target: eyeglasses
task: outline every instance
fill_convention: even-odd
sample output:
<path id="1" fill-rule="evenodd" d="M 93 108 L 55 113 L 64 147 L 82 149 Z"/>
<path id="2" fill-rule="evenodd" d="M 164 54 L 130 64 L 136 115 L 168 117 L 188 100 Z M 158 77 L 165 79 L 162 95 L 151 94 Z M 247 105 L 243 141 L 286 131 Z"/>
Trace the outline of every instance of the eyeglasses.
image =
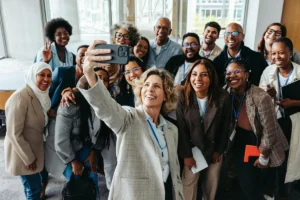
<path id="1" fill-rule="evenodd" d="M 193 48 L 198 46 L 200 45 L 194 42 L 190 42 L 192 43 L 185 42 L 187 43 L 183 43 L 182 46 L 182 47 L 186 48 L 190 46 L 191 47 Z"/>
<path id="2" fill-rule="evenodd" d="M 270 28 L 267 30 L 268 35 L 269 34 L 270 35 L 274 33 L 275 33 L 275 36 L 281 36 L 282 35 L 282 31 L 278 31 L 277 29 L 277 31 Z"/>
<path id="3" fill-rule="evenodd" d="M 123 39 L 128 40 L 132 37 L 128 34 L 121 34 L 123 33 L 116 32 L 115 37 L 115 38 L 120 39 L 125 38 Z"/>
<path id="4" fill-rule="evenodd" d="M 136 67 L 132 69 L 132 72 L 136 74 L 137 73 L 139 72 L 141 67 Z M 124 72 L 123 71 L 123 75 L 127 76 L 130 75 L 131 71 L 127 70 Z"/>
<path id="5" fill-rule="evenodd" d="M 227 76 L 231 76 L 231 74 L 238 75 L 242 73 L 240 72 L 244 72 L 246 71 L 239 69 L 235 69 L 237 70 L 230 71 L 226 71 L 225 74 Z"/>
<path id="6" fill-rule="evenodd" d="M 168 31 L 169 29 L 169 27 L 165 26 L 156 25 L 156 27 L 155 25 L 156 29 L 161 29 L 165 31 Z"/>
<path id="7" fill-rule="evenodd" d="M 238 33 L 242 33 L 238 31 L 228 32 L 227 30 L 225 33 L 224 31 L 224 36 L 227 37 L 229 37 L 230 33 L 232 37 L 238 36 L 240 34 Z"/>

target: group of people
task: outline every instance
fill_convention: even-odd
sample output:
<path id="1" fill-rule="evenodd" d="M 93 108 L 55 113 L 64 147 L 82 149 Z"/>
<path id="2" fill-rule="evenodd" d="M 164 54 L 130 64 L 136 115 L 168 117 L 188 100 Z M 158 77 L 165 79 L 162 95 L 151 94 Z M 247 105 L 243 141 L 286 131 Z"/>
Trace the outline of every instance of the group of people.
<path id="1" fill-rule="evenodd" d="M 169 39 L 172 30 L 169 18 L 160 17 L 154 27 L 155 40 L 151 41 L 141 35 L 137 27 L 128 22 L 112 25 L 111 36 L 114 44 L 131 46 L 128 65 L 108 64 L 110 49 L 95 49 L 95 45 L 107 43 L 100 40 L 88 45 L 79 45 L 76 56 L 65 48 L 72 34 L 72 26 L 62 18 L 53 19 L 46 24 L 45 31 L 48 40 L 35 57 L 35 61 L 26 74 L 26 86 L 15 92 L 6 103 L 7 129 L 5 140 L 5 169 L 9 174 L 21 177 L 27 199 L 43 199 L 48 181 L 48 173 L 58 177 L 64 175 L 68 182 L 73 175 L 76 179 L 83 175 L 84 170 L 88 170 L 88 176 L 98 186 L 98 172 L 105 175 L 107 188 L 110 190 L 109 199 L 180 199 L 193 200 L 200 198 L 211 200 L 215 199 L 222 185 L 230 186 L 234 179 L 238 184 L 237 199 L 265 199 L 265 195 L 280 197 L 287 197 L 300 179 L 300 173 L 297 167 L 300 163 L 300 148 L 297 149 L 299 113 L 288 116 L 284 109 L 297 109 L 300 105 L 300 100 L 283 97 L 281 87 L 300 79 L 300 55 L 293 47 L 291 40 L 286 37 L 287 30 L 283 24 L 273 23 L 267 27 L 258 46 L 258 51 L 254 51 L 244 45 L 243 40 L 245 35 L 241 26 L 236 23 L 231 23 L 226 27 L 224 35 L 225 46 L 222 50 L 216 43 L 221 31 L 220 25 L 216 22 L 209 22 L 205 25 L 202 43 L 197 33 L 187 33 L 183 35 L 181 45 Z M 194 174 L 191 169 L 198 166 L 192 150 L 195 146 L 201 151 L 208 165 L 206 169 Z M 254 145 L 260 154 L 250 158 L 248 162 L 244 162 L 245 150 L 246 145 Z M 271 187 L 271 194 L 266 192 Z"/>

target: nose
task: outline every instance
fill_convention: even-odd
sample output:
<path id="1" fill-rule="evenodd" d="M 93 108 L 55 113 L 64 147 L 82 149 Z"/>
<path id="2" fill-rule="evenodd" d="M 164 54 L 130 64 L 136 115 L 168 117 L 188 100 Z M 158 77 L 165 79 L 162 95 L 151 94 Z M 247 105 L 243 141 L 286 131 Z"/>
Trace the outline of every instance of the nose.
<path id="1" fill-rule="evenodd" d="M 132 71 L 131 70 L 129 76 L 131 77 L 135 77 L 137 75 Z"/>
<path id="2" fill-rule="evenodd" d="M 201 74 L 200 73 L 197 77 L 197 80 L 202 80 Z"/>

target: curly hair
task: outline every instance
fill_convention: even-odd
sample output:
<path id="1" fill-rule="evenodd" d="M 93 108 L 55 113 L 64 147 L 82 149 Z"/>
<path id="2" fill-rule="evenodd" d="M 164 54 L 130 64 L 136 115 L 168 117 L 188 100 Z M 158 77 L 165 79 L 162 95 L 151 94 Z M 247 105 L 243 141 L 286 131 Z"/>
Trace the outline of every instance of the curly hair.
<path id="1" fill-rule="evenodd" d="M 260 41 L 258 44 L 257 48 L 259 53 L 261 53 L 263 56 L 265 53 L 265 42 L 264 37 L 269 28 L 273 26 L 279 26 L 281 30 L 282 34 L 281 33 L 281 37 L 286 37 L 287 31 L 286 27 L 282 24 L 277 22 L 273 22 L 275 23 L 272 23 L 268 26 L 264 32 Z"/>
<path id="2" fill-rule="evenodd" d="M 68 32 L 71 37 L 72 33 L 72 27 L 69 22 L 62 18 L 54 18 L 46 24 L 45 29 L 45 36 L 52 42 L 56 41 L 55 40 L 55 33 L 56 29 L 61 27 L 65 28 L 67 32 Z"/>
<path id="3" fill-rule="evenodd" d="M 111 39 L 115 44 L 115 34 L 118 30 L 122 28 L 128 31 L 128 35 L 129 34 L 131 38 L 130 39 L 130 46 L 133 47 L 136 45 L 140 38 L 140 33 L 136 26 L 129 22 L 122 22 L 119 24 L 115 24 L 111 27 L 110 31 Z"/>
<path id="4" fill-rule="evenodd" d="M 136 86 L 134 90 L 135 95 L 137 99 L 136 104 L 137 105 L 142 104 L 142 98 L 141 91 L 143 87 L 144 82 L 152 75 L 156 75 L 160 77 L 162 79 L 163 83 L 163 88 L 165 95 L 166 99 L 167 100 L 163 102 L 162 106 L 161 111 L 160 111 L 162 115 L 165 115 L 176 108 L 177 104 L 178 95 L 176 90 L 174 86 L 172 75 L 167 71 L 163 69 L 157 69 L 151 68 L 144 72 L 139 79 L 135 81 Z"/>

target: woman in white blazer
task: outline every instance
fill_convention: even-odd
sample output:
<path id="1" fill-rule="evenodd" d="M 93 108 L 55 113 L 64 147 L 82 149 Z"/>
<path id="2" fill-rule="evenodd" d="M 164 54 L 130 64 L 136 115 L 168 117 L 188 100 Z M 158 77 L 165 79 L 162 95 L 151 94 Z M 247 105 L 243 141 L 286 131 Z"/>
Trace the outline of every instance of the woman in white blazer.
<path id="1" fill-rule="evenodd" d="M 165 70 L 149 69 L 141 76 L 136 88 L 136 97 L 140 105 L 135 108 L 129 107 L 122 107 L 113 100 L 103 84 L 96 77 L 93 68 L 101 64 L 95 61 L 104 61 L 112 58 L 109 56 L 100 56 L 111 51 L 107 50 L 94 49 L 95 45 L 100 44 L 105 44 L 105 41 L 95 41 L 87 51 L 84 66 L 84 71 L 85 77 L 81 78 L 78 84 L 79 89 L 95 111 L 97 117 L 104 121 L 113 131 L 117 136 L 117 149 L 116 153 L 118 162 L 112 182 L 109 199 L 142 200 L 183 199 L 182 184 L 177 154 L 178 132 L 177 127 L 165 119 L 162 114 L 176 108 L 177 96 L 173 86 L 173 81 L 170 75 Z M 89 88 L 85 87 L 87 81 Z"/>
<path id="2" fill-rule="evenodd" d="M 293 50 L 293 45 L 291 40 L 287 38 L 279 38 L 272 44 L 272 61 L 274 64 L 267 67 L 263 73 L 260 82 L 260 87 L 266 90 L 274 99 L 275 110 L 277 114 L 278 123 L 279 123 L 290 145 L 290 150 L 286 152 L 286 160 L 279 169 L 279 196 L 288 196 L 290 186 L 283 183 L 288 183 L 296 181 L 300 179 L 300 172 L 296 166 L 300 166 L 300 150 L 298 147 L 299 135 L 300 125 L 299 127 L 300 112 L 288 116 L 284 109 L 290 108 L 300 107 L 300 100 L 291 99 L 287 98 L 283 99 L 282 91 L 282 87 L 295 81 L 300 79 L 300 65 L 297 64 L 291 61 Z M 294 92 L 299 92 L 298 90 Z"/>
<path id="3" fill-rule="evenodd" d="M 42 188 L 40 173 L 43 169 L 44 165 L 44 153 L 43 138 L 44 128 L 48 121 L 47 112 L 50 107 L 50 99 L 48 93 L 50 85 L 52 81 L 52 73 L 51 66 L 45 63 L 40 62 L 32 65 L 27 73 L 25 78 L 26 86 L 16 91 L 8 100 L 5 108 L 7 119 L 7 130 L 4 142 L 5 162 L 5 171 L 14 176 L 20 176 L 24 187 L 26 199 L 40 199 Z"/>

